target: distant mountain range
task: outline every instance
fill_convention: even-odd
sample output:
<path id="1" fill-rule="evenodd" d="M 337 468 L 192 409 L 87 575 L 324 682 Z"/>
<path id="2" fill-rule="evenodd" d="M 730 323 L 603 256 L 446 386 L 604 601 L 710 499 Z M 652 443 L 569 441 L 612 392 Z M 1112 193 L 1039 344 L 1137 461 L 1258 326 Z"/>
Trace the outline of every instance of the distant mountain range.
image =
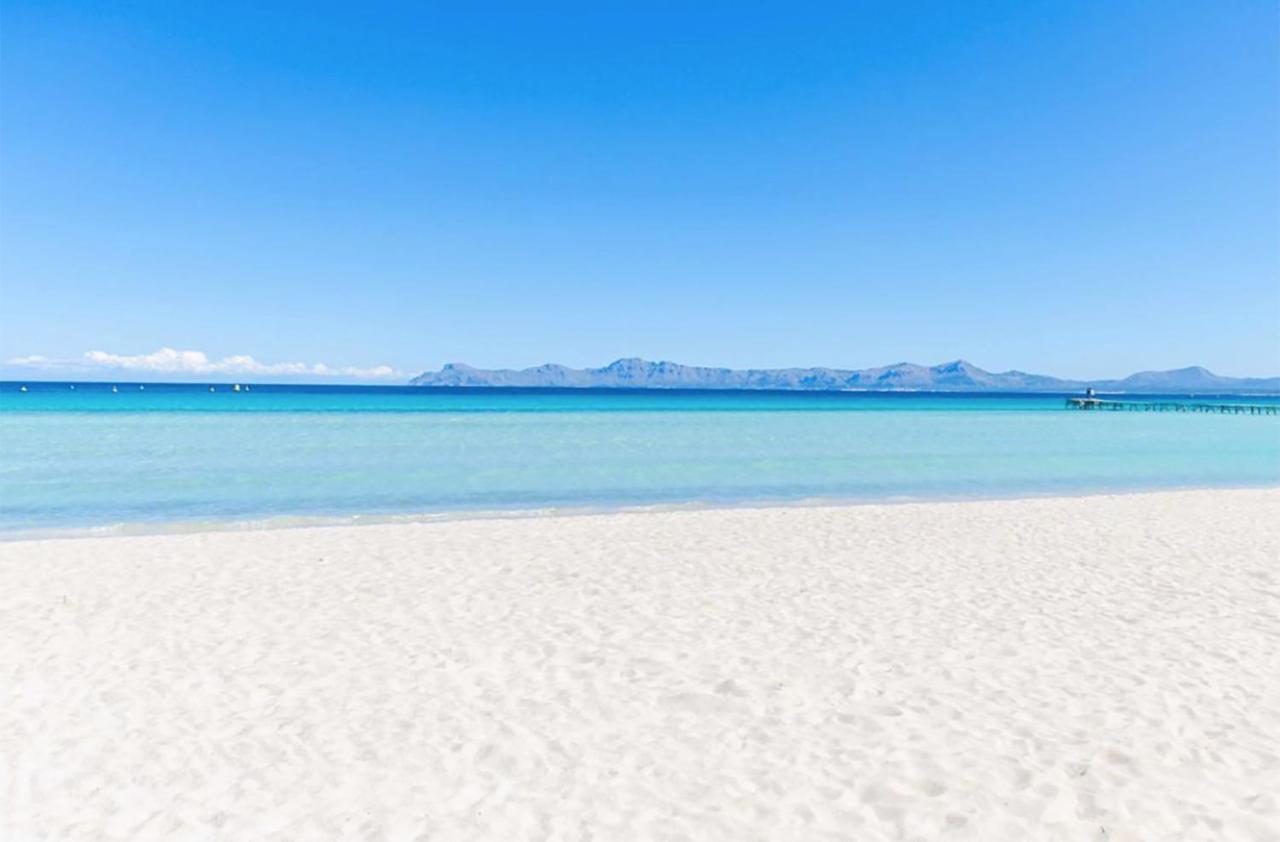
<path id="1" fill-rule="evenodd" d="M 629 358 L 618 360 L 602 368 L 574 369 L 552 363 L 521 370 L 485 370 L 458 363 L 446 364 L 441 370 L 425 372 L 409 380 L 412 386 L 461 387 L 656 388 L 814 390 L 894 390 L 1004 392 L 1071 392 L 1091 387 L 1101 391 L 1136 393 L 1241 393 L 1280 392 L 1280 377 L 1258 378 L 1235 378 L 1219 376 L 1201 367 L 1141 372 L 1116 380 L 1069 380 L 1017 371 L 989 372 L 963 360 L 931 366 L 904 363 L 859 370 L 824 368 L 757 369 L 740 370 L 694 366 Z"/>

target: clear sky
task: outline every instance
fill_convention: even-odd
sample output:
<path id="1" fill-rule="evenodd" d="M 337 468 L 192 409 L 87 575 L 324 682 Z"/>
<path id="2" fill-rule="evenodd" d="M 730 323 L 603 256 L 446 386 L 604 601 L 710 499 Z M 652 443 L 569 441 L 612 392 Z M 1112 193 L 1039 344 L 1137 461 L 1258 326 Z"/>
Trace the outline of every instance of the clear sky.
<path id="1" fill-rule="evenodd" d="M 627 355 L 733 367 L 931 363 L 962 357 L 984 367 L 1093 378 L 1197 363 L 1231 376 L 1280 374 L 1280 12 L 1274 0 L 994 2 L 433 4 L 2 0 L 0 21 L 0 360 L 40 356 L 26 368 L 10 361 L 0 374 L 81 374 L 106 367 L 289 375 L 282 363 L 324 364 L 321 376 L 399 377 L 455 360 L 481 366 L 596 365 Z"/>

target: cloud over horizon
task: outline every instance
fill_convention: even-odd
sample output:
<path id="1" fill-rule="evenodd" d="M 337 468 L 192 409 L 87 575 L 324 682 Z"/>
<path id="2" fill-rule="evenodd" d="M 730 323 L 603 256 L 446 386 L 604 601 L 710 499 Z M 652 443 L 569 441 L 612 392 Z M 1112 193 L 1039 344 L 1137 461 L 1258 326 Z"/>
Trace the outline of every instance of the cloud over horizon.
<path id="1" fill-rule="evenodd" d="M 202 351 L 181 350 L 165 347 L 149 354 L 123 355 L 97 350 L 88 351 L 79 358 L 58 359 L 35 355 L 15 357 L 5 361 L 5 365 L 47 371 L 87 372 L 92 371 L 117 371 L 156 374 L 201 375 L 240 375 L 306 377 L 336 377 L 362 379 L 383 379 L 401 377 L 401 373 L 386 365 L 364 368 L 353 366 L 331 366 L 324 363 L 283 362 L 277 363 L 263 363 L 248 355 L 232 355 L 214 360 Z"/>

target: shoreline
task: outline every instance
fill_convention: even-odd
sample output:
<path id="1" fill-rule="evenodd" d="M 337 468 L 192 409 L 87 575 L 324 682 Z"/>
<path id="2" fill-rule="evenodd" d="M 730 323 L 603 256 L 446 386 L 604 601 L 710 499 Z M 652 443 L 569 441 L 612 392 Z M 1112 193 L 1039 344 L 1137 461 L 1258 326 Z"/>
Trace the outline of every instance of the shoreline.
<path id="1" fill-rule="evenodd" d="M 702 500 L 590 506 L 552 506 L 521 508 L 465 509 L 379 513 L 277 515 L 259 518 L 120 522 L 102 525 L 25 529 L 0 532 L 0 545 L 70 540 L 234 533 L 266 533 L 275 531 L 483 521 L 528 520 L 616 515 L 641 515 L 649 513 L 789 509 L 840 509 L 875 506 L 944 505 L 1005 501 L 1101 498 L 1220 491 L 1266 491 L 1280 488 L 1279 482 L 1266 484 L 1199 485 L 1083 490 L 1076 493 L 1057 491 L 980 495 L 902 496 L 885 498 L 823 497 L 729 501 Z"/>

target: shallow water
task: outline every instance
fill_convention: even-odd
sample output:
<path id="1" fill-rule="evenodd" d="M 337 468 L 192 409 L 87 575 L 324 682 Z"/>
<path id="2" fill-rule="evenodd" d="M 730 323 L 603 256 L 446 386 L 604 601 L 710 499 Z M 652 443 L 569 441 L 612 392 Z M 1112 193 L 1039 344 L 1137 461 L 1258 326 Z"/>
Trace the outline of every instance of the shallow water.
<path id="1" fill-rule="evenodd" d="M 1186 487 L 1280 485 L 1280 417 L 1157 413 L 1094 413 L 1065 410 L 1063 396 L 834 393 L 487 390 L 257 386 L 236 393 L 227 386 L 131 384 L 28 384 L 28 391 L 0 383 L 0 532 L 65 529 L 121 524 L 259 520 L 280 517 L 642 505 L 654 503 L 965 498 Z"/>

